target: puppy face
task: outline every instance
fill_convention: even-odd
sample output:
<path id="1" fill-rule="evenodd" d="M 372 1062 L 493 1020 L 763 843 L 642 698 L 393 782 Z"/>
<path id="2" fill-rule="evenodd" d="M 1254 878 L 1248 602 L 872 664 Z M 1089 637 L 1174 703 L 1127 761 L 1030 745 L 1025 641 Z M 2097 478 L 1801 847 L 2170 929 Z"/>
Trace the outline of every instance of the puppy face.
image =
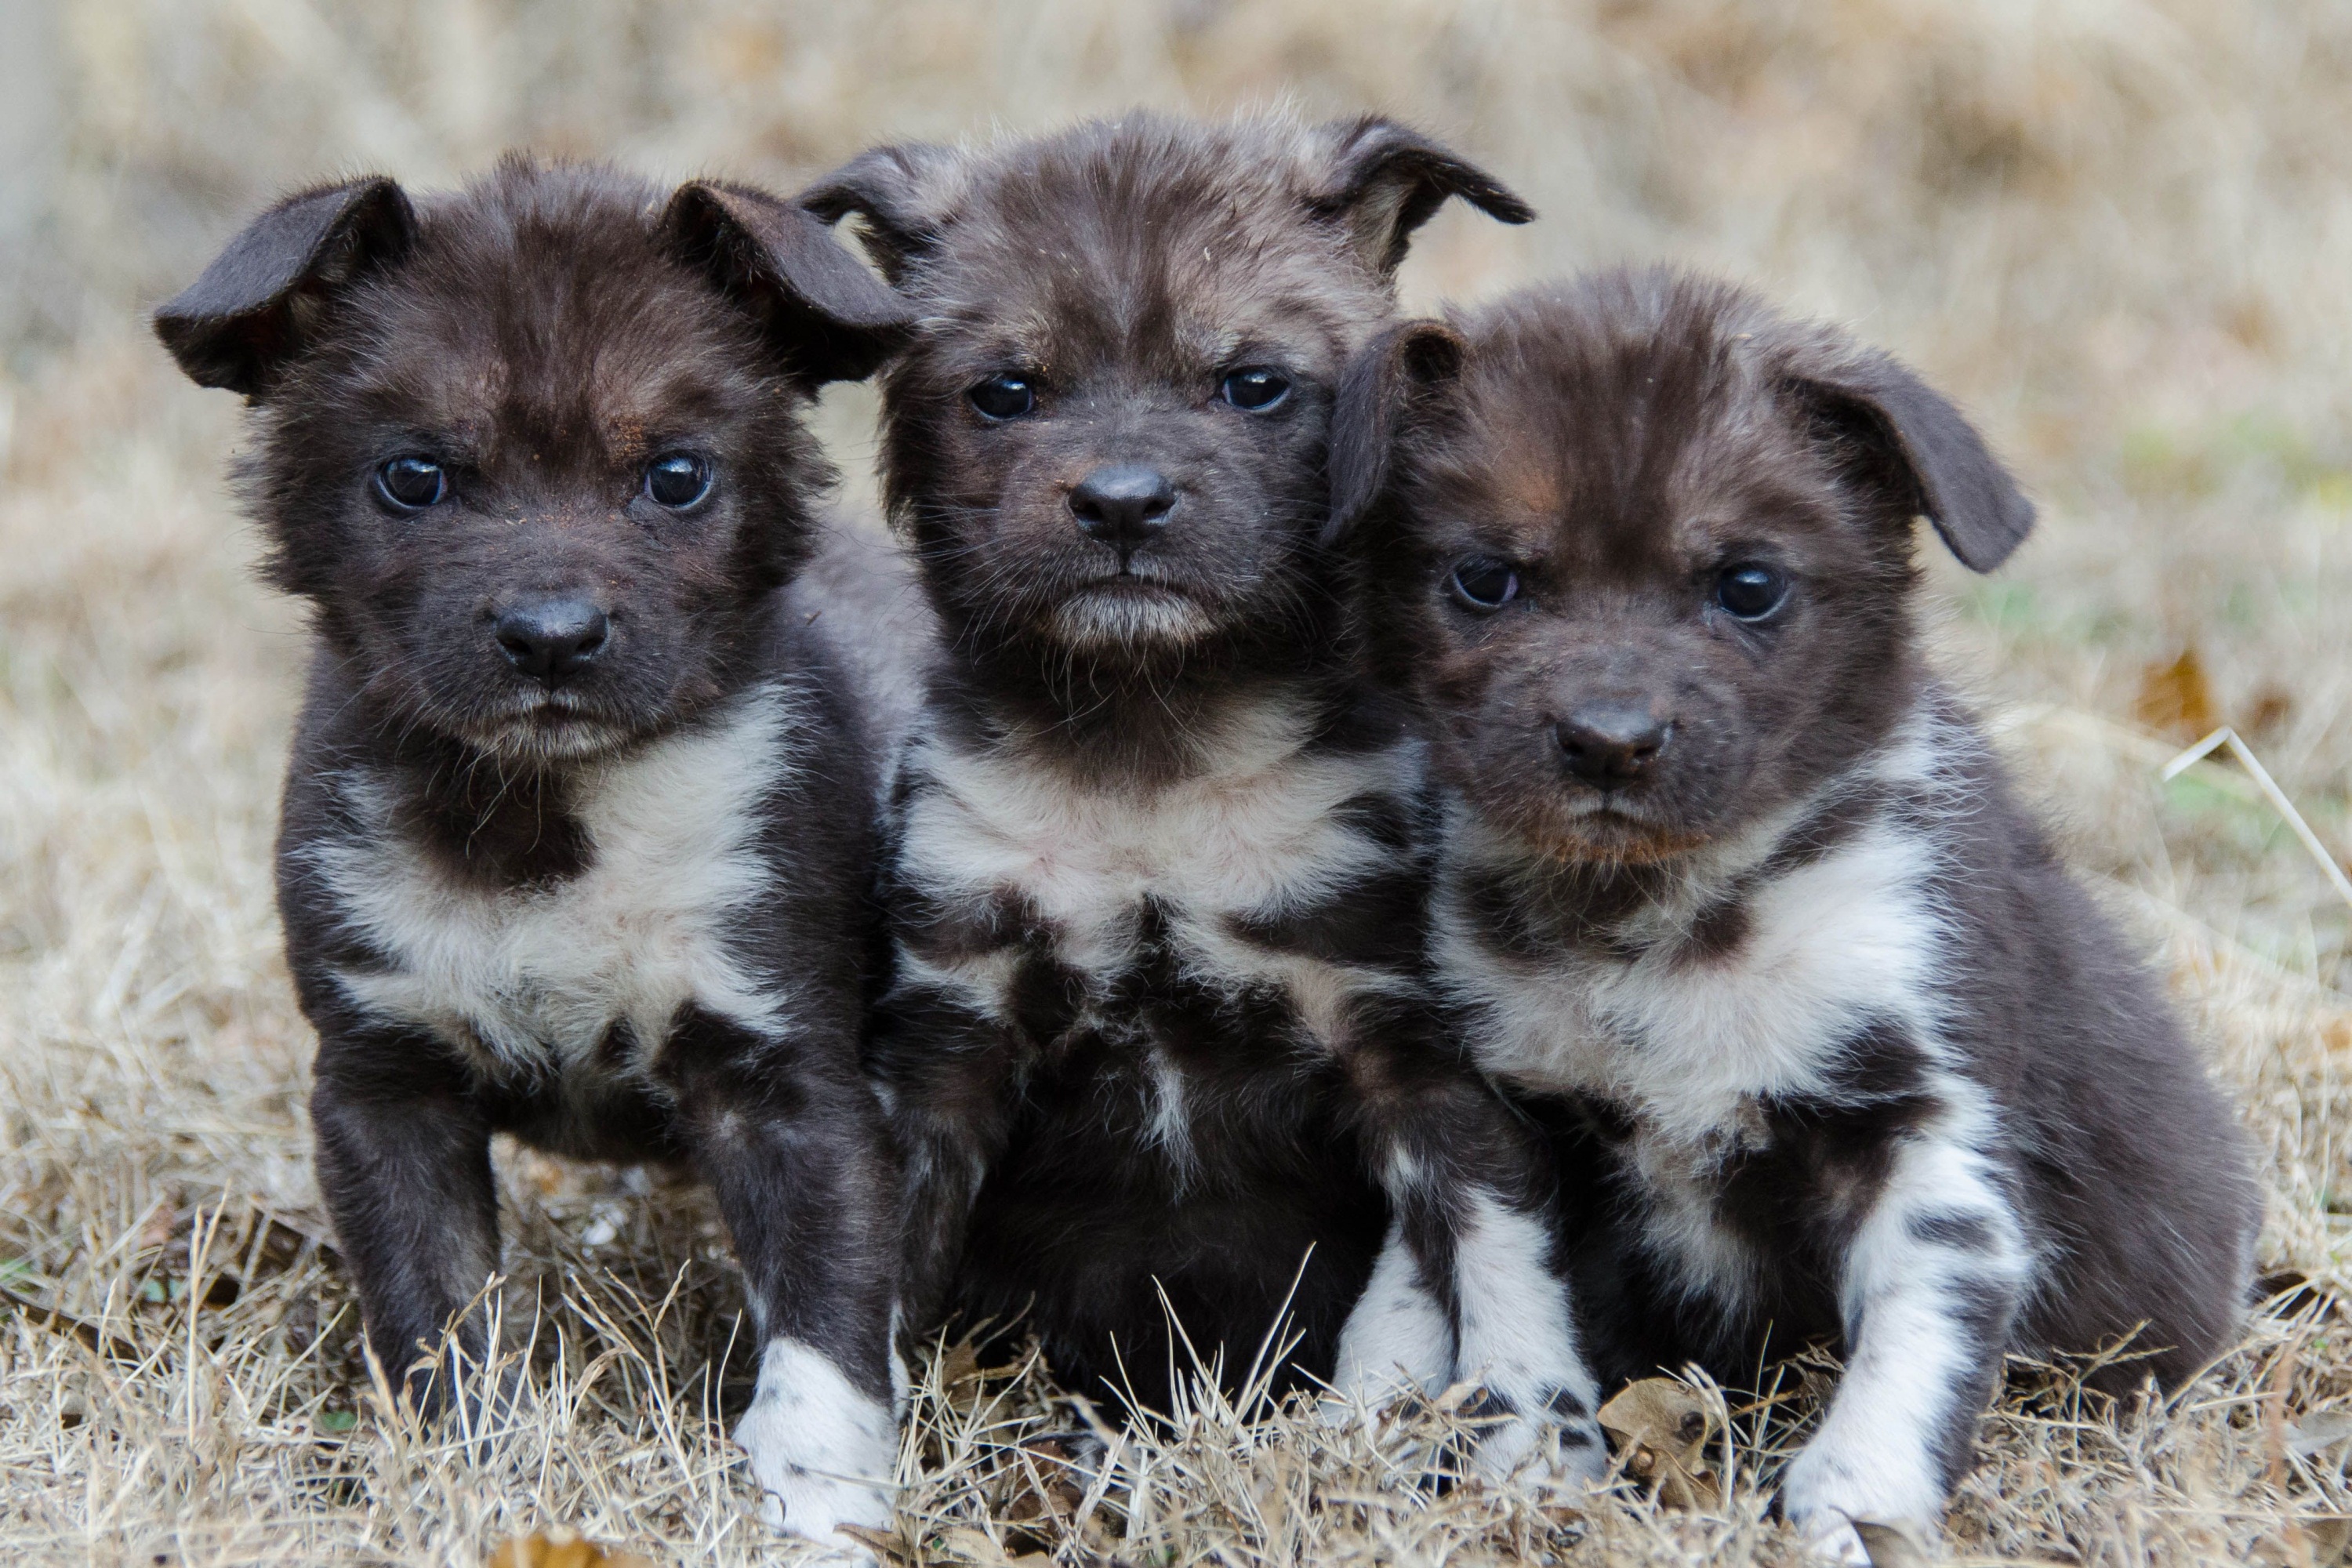
<path id="1" fill-rule="evenodd" d="M 1668 275 L 1613 276 L 1517 296 L 1463 323 L 1402 328 L 1368 355 L 1343 399 L 1346 508 L 1374 511 L 1365 546 L 1381 560 L 1383 642 L 1395 669 L 1418 686 L 1441 734 L 1441 765 L 1483 816 L 1546 856 L 1573 860 L 1651 861 L 1698 847 L 1808 793 L 1884 737 L 1913 699 L 1911 520 L 1924 510 L 1969 564 L 1988 571 L 2025 534 L 2032 510 L 1957 411 L 1896 364 L 1822 331 L 1785 322 L 1735 289 Z"/>
<path id="2" fill-rule="evenodd" d="M 958 633 L 988 647 L 1013 645 L 1110 666 L 1190 654 L 1299 617 L 1328 495 L 1321 474 L 1332 390 L 1347 360 L 1391 310 L 1391 273 L 1410 232 L 1449 194 L 1516 222 L 1530 215 L 1489 178 L 1402 128 L 1376 121 L 1312 129 L 1273 119 L 1214 127 L 1139 117 L 971 155 L 917 146 L 872 153 L 803 197 L 820 215 L 864 214 L 876 258 L 914 302 L 924 327 L 886 383 L 886 470 L 892 506 L 911 531 L 936 596 Z"/>
<path id="3" fill-rule="evenodd" d="M 814 382 L 869 366 L 891 331 L 898 303 L 801 213 L 752 193 L 698 184 L 673 197 L 608 172 L 510 163 L 461 195 L 412 205 L 389 181 L 364 182 L 295 199 L 260 219 L 158 323 L 193 375 L 258 398 L 258 445 L 244 479 L 274 546 L 273 577 L 317 604 L 320 629 L 392 718 L 512 760 L 546 762 L 597 754 L 677 723 L 743 679 L 761 636 L 763 602 L 809 549 L 806 496 L 828 476 L 796 415 Z M 855 321 L 795 286 L 814 245 L 831 252 Z"/>

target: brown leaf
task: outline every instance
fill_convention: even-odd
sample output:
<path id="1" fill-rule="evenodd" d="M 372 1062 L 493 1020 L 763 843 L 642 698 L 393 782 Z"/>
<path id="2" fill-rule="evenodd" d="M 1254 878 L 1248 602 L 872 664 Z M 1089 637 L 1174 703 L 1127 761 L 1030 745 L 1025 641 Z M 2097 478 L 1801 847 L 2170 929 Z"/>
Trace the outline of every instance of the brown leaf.
<path id="1" fill-rule="evenodd" d="M 896 1533 L 845 1523 L 835 1526 L 837 1531 L 868 1547 L 884 1562 L 913 1561 L 903 1540 Z"/>
<path id="2" fill-rule="evenodd" d="M 2170 663 L 2152 663 L 2145 668 L 2132 710 L 2135 720 L 2145 727 L 2188 742 L 2210 733 L 2221 722 L 2209 680 L 2196 648 L 2189 645 Z"/>
<path id="3" fill-rule="evenodd" d="M 967 1526 L 951 1526 L 940 1531 L 932 1539 L 940 1552 L 950 1561 L 973 1564 L 980 1568 L 1000 1568 L 1013 1561 L 1000 1545 L 983 1531 Z"/>
<path id="4" fill-rule="evenodd" d="M 545 1531 L 509 1539 L 494 1548 L 485 1562 L 485 1568 L 656 1568 L 649 1558 L 586 1540 L 567 1527 L 556 1526 Z"/>
<path id="5" fill-rule="evenodd" d="M 1667 1376 L 1633 1382 L 1601 1407 L 1597 1418 L 1623 1457 L 1625 1473 L 1654 1489 L 1661 1501 L 1672 1508 L 1712 1510 L 1720 1506 L 1721 1489 L 1705 1460 L 1705 1449 L 1716 1428 L 1704 1400 L 1688 1385 Z"/>
<path id="6" fill-rule="evenodd" d="M 1087 1490 L 1076 1461 L 1075 1435 L 1052 1434 L 1029 1438 L 1021 1445 L 1022 1462 L 1013 1474 L 1012 1495 L 998 1510 L 999 1517 L 1010 1523 L 1031 1525 L 1048 1521 L 1066 1521 L 1083 1505 Z"/>
<path id="7" fill-rule="evenodd" d="M 1856 1521 L 1853 1526 L 1869 1557 L 1872 1568 L 1926 1568 L 1932 1559 L 1927 1549 L 1908 1531 L 1897 1526 L 1873 1521 Z"/>

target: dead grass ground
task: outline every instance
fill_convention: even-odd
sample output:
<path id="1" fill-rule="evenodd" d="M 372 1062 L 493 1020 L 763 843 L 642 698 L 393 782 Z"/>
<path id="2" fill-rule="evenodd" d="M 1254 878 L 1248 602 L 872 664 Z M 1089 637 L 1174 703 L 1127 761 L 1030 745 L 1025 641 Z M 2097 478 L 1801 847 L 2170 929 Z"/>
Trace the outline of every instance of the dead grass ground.
<path id="1" fill-rule="evenodd" d="M 2215 1372 L 2171 1402 L 2110 1406 L 2048 1370 L 2017 1367 L 1950 1521 L 1948 1551 L 2092 1563 L 2344 1560 L 2352 1391 L 2344 1221 L 2352 1140 L 2352 914 L 2230 766 L 2158 784 L 2159 763 L 2206 721 L 2236 721 L 2340 855 L 2352 810 L 2352 19 L 2331 5 L 2044 4 L 1282 5 L 850 4 L 835 6 L 99 0 L 43 15 L 9 68 L 47 96 L 42 129 L 10 155 L 9 369 L 0 388 L 0 1558 L 35 1564 L 476 1563 L 500 1535 L 560 1521 L 672 1563 L 772 1560 L 716 1414 L 735 1386 L 733 1283 L 698 1195 L 641 1176 L 505 1157 L 513 1320 L 536 1347 L 520 1430 L 488 1462 L 388 1422 L 372 1398 L 307 1168 L 306 1037 L 278 962 L 267 855 L 301 635 L 295 613 L 257 588 L 219 479 L 233 410 L 175 382 L 134 319 L 270 187 L 363 162 L 429 182 L 519 140 L 685 170 L 716 163 L 789 180 L 885 133 L 953 133 L 1142 101 L 1213 107 L 1287 91 L 1316 110 L 1381 102 L 1438 122 L 1527 188 L 1549 216 L 1524 234 L 1442 219 L 1408 280 L 1421 300 L 1589 260 L 1672 253 L 1729 268 L 1904 349 L 1982 411 L 2047 501 L 2042 536 L 1993 583 L 1937 568 L 1948 668 L 1985 702 L 2083 869 L 2155 948 L 2269 1157 L 2268 1268 L 2302 1278 Z M 1792 1367 L 1769 1410 L 1732 1400 L 1725 1504 L 1697 1514 L 1656 1508 L 1633 1481 L 1577 1503 L 1413 1485 L 1409 1439 L 1449 1419 L 1424 1412 L 1383 1445 L 1217 1408 L 1192 1412 L 1173 1437 L 1128 1440 L 1102 1486 L 1072 1494 L 1039 1438 L 1078 1420 L 1036 1377 L 950 1355 L 932 1367 L 908 1452 L 908 1541 L 936 1560 L 1184 1563 L 1777 1563 L 1790 1547 L 1759 1515 L 1772 1461 L 1819 1383 Z M 864 468 L 866 404 L 850 394 L 826 410 L 846 468 Z M 2199 679 L 2151 679 L 2191 648 Z"/>

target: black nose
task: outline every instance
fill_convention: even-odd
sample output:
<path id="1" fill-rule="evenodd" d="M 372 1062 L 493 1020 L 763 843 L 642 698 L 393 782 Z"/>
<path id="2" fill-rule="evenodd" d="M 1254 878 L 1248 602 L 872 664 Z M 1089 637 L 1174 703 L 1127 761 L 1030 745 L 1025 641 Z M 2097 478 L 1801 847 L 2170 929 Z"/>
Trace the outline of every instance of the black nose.
<path id="1" fill-rule="evenodd" d="M 1067 503 L 1086 534 L 1121 550 L 1133 549 L 1147 542 L 1164 524 L 1175 503 L 1175 492 L 1170 480 L 1157 469 L 1141 464 L 1118 464 L 1096 469 L 1071 491 Z"/>
<path id="2" fill-rule="evenodd" d="M 610 626 L 605 613 L 585 598 L 565 597 L 525 602 L 500 612 L 494 627 L 497 641 L 515 668 L 553 689 L 593 660 L 606 645 Z"/>
<path id="3" fill-rule="evenodd" d="M 1581 708 L 1554 726 L 1555 740 L 1571 773 L 1606 791 L 1639 779 L 1648 771 L 1670 738 L 1671 726 L 1656 719 L 1646 706 L 1621 703 L 1595 703 Z"/>

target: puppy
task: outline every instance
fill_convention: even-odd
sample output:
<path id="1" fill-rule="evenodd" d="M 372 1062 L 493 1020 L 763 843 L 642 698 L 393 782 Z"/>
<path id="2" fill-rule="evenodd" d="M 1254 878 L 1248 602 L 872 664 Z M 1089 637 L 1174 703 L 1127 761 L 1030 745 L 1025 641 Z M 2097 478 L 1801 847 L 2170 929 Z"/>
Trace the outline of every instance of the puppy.
<path id="1" fill-rule="evenodd" d="M 2026 536 L 2032 510 L 1963 416 L 1895 362 L 1718 284 L 1654 272 L 1540 287 L 1465 317 L 1395 328 L 1350 371 L 1335 436 L 1338 516 L 1375 564 L 1384 660 L 1422 693 L 1445 786 L 1445 839 L 1432 930 L 1444 976 L 1481 1062 L 1529 1097 L 1553 1097 L 1562 1156 L 1590 1173 L 1563 1186 L 1566 1222 L 1581 1238 L 1580 1310 L 1612 1377 L 1697 1360 L 1726 1379 L 1753 1369 L 1768 1327 L 1839 1341 L 1848 1369 L 1825 1417 L 1781 1479 L 1784 1514 L 1818 1544 L 1864 1562 L 1853 1520 L 1929 1529 L 1964 1468 L 2006 1352 L 2135 1351 L 2095 1374 L 2104 1386 L 2185 1378 L 2228 1343 L 2246 1298 L 2260 1205 L 2244 1142 L 2144 967 L 2057 862 L 1968 713 L 1926 668 L 1914 626 L 1913 519 L 1922 512 L 1964 563 L 1989 572 Z"/>
<path id="2" fill-rule="evenodd" d="M 895 1169 L 857 1052 L 869 959 L 874 771 L 848 690 L 788 585 L 813 545 L 812 498 L 831 476 L 798 414 L 818 383 L 867 374 L 904 331 L 899 303 L 811 217 L 755 190 L 698 182 L 667 194 L 607 170 L 508 162 L 464 192 L 414 201 L 388 178 L 363 179 L 297 195 L 259 216 L 154 323 L 187 374 L 253 403 L 245 499 L 271 542 L 270 578 L 313 606 L 313 660 L 285 795 L 278 880 L 291 972 L 320 1042 L 313 1101 L 319 1180 L 359 1290 L 370 1348 L 426 1411 L 447 1405 L 456 1368 L 432 1352 L 454 1322 L 457 1351 L 478 1361 L 488 1350 L 479 1299 L 499 1263 L 491 1134 L 582 1158 L 685 1161 L 713 1185 L 741 1263 L 763 1349 L 754 1402 L 739 1432 L 774 1518 L 808 1537 L 884 1521 L 895 1453 L 891 1343 Z"/>
<path id="3" fill-rule="evenodd" d="M 1211 125 L 1140 116 L 971 153 L 918 145 L 871 152 L 803 196 L 820 216 L 862 215 L 872 254 L 922 321 L 884 382 L 885 487 L 949 640 L 898 779 L 887 863 L 897 967 L 870 1055 L 908 1164 L 910 1321 L 927 1329 L 947 1310 L 1034 1327 L 1067 1383 L 1166 1412 L 1193 1357 L 1233 1387 L 1255 1368 L 1278 1390 L 1334 1373 L 1352 1394 L 1482 1378 L 1496 1421 L 1480 1458 L 1505 1469 L 1557 1433 L 1573 1469 L 1599 1459 L 1591 1401 L 1539 1211 L 1539 1149 L 1436 1027 L 1419 969 L 1426 875 L 1422 742 L 1360 671 L 1351 583 L 1325 544 L 1327 423 L 1342 366 L 1392 312 L 1392 274 L 1412 232 L 1449 195 L 1512 223 L 1532 215 L 1490 177 L 1404 127 L 1379 119 L 1311 127 L 1276 118 Z M 1286 1320 L 1297 1342 L 1278 1365 L 1263 1361 Z"/>

